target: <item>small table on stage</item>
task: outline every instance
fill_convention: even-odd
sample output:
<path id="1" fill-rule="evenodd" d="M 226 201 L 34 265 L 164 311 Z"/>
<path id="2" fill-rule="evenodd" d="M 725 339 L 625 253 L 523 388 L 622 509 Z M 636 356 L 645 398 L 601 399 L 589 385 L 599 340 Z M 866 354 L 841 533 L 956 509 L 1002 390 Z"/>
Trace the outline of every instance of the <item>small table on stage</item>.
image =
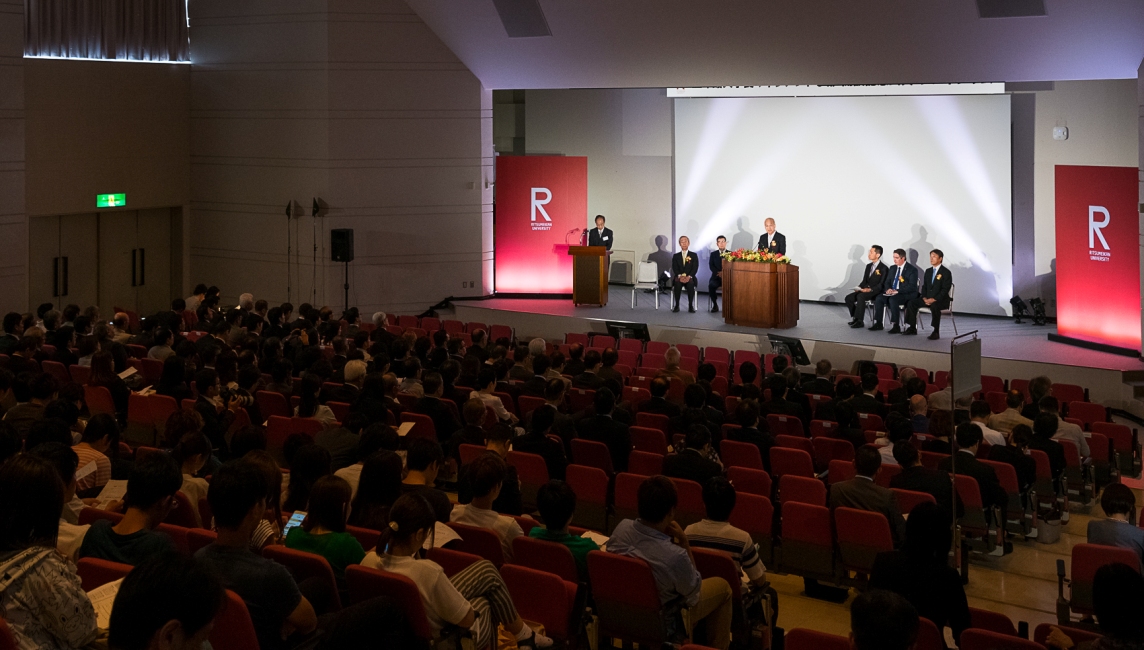
<path id="1" fill-rule="evenodd" d="M 608 298 L 608 271 L 607 266 L 608 252 L 605 246 L 570 246 L 568 252 L 573 259 L 573 305 L 592 305 L 603 306 L 607 304 Z"/>
<path id="2" fill-rule="evenodd" d="M 774 329 L 784 329 L 796 327 L 799 315 L 799 290 L 798 267 L 794 265 L 737 261 L 723 261 L 724 320 L 727 324 Z"/>

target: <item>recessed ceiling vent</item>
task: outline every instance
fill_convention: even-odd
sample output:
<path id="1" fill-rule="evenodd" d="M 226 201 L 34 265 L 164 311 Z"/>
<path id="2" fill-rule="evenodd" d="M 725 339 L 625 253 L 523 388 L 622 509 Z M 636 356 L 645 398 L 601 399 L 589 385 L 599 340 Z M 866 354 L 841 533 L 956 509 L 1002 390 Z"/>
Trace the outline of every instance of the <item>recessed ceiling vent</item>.
<path id="1" fill-rule="evenodd" d="M 1045 0 L 976 0 L 980 18 L 1005 18 L 1046 16 Z"/>
<path id="2" fill-rule="evenodd" d="M 492 0 L 508 36 L 512 38 L 538 37 L 551 36 L 551 32 L 538 0 Z"/>

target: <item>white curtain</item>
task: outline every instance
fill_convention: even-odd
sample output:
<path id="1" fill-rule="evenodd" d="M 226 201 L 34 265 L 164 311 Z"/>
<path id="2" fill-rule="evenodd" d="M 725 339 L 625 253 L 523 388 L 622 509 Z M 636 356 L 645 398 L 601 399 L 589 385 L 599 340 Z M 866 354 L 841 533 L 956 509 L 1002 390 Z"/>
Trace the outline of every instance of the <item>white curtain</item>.
<path id="1" fill-rule="evenodd" d="M 152 61 L 189 61 L 189 49 L 186 0 L 25 0 L 25 56 L 35 56 Z"/>

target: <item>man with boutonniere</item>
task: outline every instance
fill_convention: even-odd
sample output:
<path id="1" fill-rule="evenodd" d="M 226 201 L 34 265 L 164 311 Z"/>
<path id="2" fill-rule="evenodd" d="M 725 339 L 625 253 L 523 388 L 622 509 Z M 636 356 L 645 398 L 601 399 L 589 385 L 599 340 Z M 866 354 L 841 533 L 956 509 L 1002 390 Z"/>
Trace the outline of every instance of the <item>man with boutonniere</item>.
<path id="1" fill-rule="evenodd" d="M 866 302 L 873 301 L 882 294 L 886 278 L 888 274 L 888 268 L 880 259 L 883 253 L 883 248 L 879 245 L 874 245 L 869 249 L 868 256 L 869 263 L 865 267 L 863 279 L 856 289 L 845 298 L 845 302 L 853 318 L 849 324 L 850 328 L 860 328 L 864 326 L 864 317 Z"/>
<path id="2" fill-rule="evenodd" d="M 727 238 L 721 234 L 716 240 L 717 246 L 717 250 L 711 251 L 709 259 L 709 269 L 711 273 L 709 280 L 709 296 L 711 303 L 711 312 L 715 313 L 719 312 L 719 308 L 717 300 L 718 296 L 717 291 L 722 285 L 722 279 L 723 261 L 722 254 L 726 252 Z"/>
<path id="3" fill-rule="evenodd" d="M 903 334 L 908 335 L 917 335 L 916 322 L 918 310 L 923 307 L 930 307 L 932 332 L 928 339 L 933 340 L 939 339 L 939 329 L 942 310 L 950 307 L 950 292 L 952 285 L 952 276 L 948 268 L 943 265 L 944 253 L 939 249 L 934 249 L 929 254 L 931 267 L 925 271 L 921 294 L 906 304 L 906 313 L 905 318 L 908 328 Z"/>
<path id="4" fill-rule="evenodd" d="M 697 283 L 695 278 L 699 265 L 698 256 L 689 251 L 689 238 L 682 235 L 679 239 L 680 252 L 675 253 L 672 259 L 673 295 L 673 312 L 678 313 L 681 291 L 686 287 L 689 304 L 689 313 L 695 313 L 694 301 Z"/>

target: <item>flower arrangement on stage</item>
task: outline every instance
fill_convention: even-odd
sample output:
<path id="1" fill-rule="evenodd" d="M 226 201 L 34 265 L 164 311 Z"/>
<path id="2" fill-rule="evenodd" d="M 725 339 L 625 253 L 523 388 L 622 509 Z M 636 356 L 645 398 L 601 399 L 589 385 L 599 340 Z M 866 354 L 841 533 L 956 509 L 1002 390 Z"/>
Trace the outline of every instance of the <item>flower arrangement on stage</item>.
<path id="1" fill-rule="evenodd" d="M 749 249 L 740 249 L 733 251 L 725 251 L 722 255 L 723 260 L 728 261 L 740 261 L 760 263 L 787 264 L 791 264 L 791 259 L 784 255 L 751 248 Z"/>

